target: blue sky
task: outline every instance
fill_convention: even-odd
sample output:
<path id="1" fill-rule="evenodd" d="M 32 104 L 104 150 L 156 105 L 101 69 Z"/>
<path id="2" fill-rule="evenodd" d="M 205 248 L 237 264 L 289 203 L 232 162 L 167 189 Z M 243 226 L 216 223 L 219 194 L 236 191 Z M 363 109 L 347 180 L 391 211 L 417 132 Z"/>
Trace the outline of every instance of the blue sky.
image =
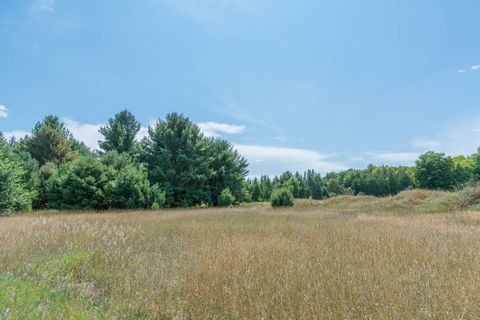
<path id="1" fill-rule="evenodd" d="M 98 139 L 97 128 L 116 112 L 128 107 L 145 126 L 173 111 L 182 112 L 198 123 L 207 134 L 221 136 L 232 142 L 251 162 L 251 175 L 312 168 L 325 172 L 350 167 L 362 168 L 369 164 L 412 164 L 419 153 L 432 149 L 452 154 L 472 154 L 480 144 L 480 43 L 478 39 L 480 3 L 476 1 L 406 0 L 391 1 L 355 0 L 324 1 L 316 0 L 102 0 L 1 0 L 0 5 L 0 128 L 7 136 L 18 136 L 30 130 L 36 122 L 48 114 L 55 114 L 63 118 L 75 136 L 93 147 Z"/>

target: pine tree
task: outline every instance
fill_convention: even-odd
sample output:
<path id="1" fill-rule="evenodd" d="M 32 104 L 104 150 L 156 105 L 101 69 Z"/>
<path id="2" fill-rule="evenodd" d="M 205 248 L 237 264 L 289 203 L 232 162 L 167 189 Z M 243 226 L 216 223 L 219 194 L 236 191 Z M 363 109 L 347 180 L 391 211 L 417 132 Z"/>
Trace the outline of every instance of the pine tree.
<path id="1" fill-rule="evenodd" d="M 136 137 L 141 127 L 140 123 L 136 119 L 134 115 L 127 110 L 124 110 L 114 116 L 114 118 L 109 119 L 107 125 L 100 128 L 99 132 L 104 136 L 104 141 L 99 141 L 99 145 L 102 150 L 106 152 L 111 151 L 116 151 L 119 153 L 128 153 L 133 155 L 137 146 Z"/>
<path id="2" fill-rule="evenodd" d="M 36 124 L 30 137 L 27 137 L 20 141 L 20 142 L 31 155 L 35 159 L 42 165 L 48 162 L 53 162 L 58 164 L 66 162 L 73 159 L 77 153 L 73 150 L 74 145 L 74 141 L 72 136 L 63 123 L 59 119 L 58 117 L 49 115 L 43 121 Z"/>
<path id="3" fill-rule="evenodd" d="M 166 120 L 159 120 L 156 124 L 149 128 L 149 135 L 144 139 L 143 144 L 145 151 L 144 159 L 147 165 L 152 184 L 158 184 L 166 191 L 166 206 L 175 207 L 185 207 L 205 203 L 211 203 L 211 196 L 207 183 L 211 176 L 208 142 L 201 133 L 199 127 L 193 123 L 185 116 L 175 113 L 167 114 Z"/>

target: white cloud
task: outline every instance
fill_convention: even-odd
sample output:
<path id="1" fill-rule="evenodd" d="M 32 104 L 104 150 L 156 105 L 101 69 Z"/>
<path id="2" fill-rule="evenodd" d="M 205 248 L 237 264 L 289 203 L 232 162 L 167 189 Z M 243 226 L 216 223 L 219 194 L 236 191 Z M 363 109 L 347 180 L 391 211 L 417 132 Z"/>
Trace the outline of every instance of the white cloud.
<path id="1" fill-rule="evenodd" d="M 480 69 L 480 65 L 473 65 L 471 68 L 471 70 L 476 70 Z"/>
<path id="2" fill-rule="evenodd" d="M 67 128 L 77 140 L 85 143 L 90 149 L 99 149 L 98 141 L 103 140 L 104 137 L 98 132 L 100 128 L 105 125 L 104 123 L 96 124 L 81 123 L 69 118 L 64 118 L 63 120 Z M 237 134 L 244 131 L 246 127 L 212 122 L 205 122 L 198 124 L 202 131 L 208 136 L 216 137 L 222 134 Z M 139 141 L 148 135 L 148 127 L 142 126 L 135 138 Z M 154 125 L 155 121 L 151 121 L 150 126 Z"/>
<path id="3" fill-rule="evenodd" d="M 74 138 L 84 143 L 90 148 L 94 150 L 99 148 L 98 142 L 104 139 L 103 135 L 99 131 L 101 127 L 106 125 L 103 123 L 95 124 L 81 123 L 76 121 L 69 118 L 63 118 L 66 128 L 73 134 Z M 137 135 L 136 139 L 139 141 L 148 134 L 148 128 L 142 126 L 140 130 Z"/>
<path id="4" fill-rule="evenodd" d="M 466 71 L 466 69 L 460 69 L 456 71 L 459 73 L 465 73 Z"/>
<path id="5" fill-rule="evenodd" d="M 323 154 L 315 151 L 303 149 L 258 145 L 245 145 L 239 144 L 234 146 L 242 156 L 243 156 L 249 161 L 250 165 L 249 169 L 252 176 L 263 174 L 278 175 L 287 170 L 294 171 L 304 171 L 309 169 L 313 169 L 319 172 L 324 173 L 347 169 L 344 165 L 328 160 L 332 155 Z"/>
<path id="6" fill-rule="evenodd" d="M 455 122 L 447 126 L 431 137 L 426 139 L 417 139 L 413 141 L 412 146 L 417 149 L 423 152 L 425 151 L 432 150 L 443 152 L 450 155 L 469 155 L 476 152 L 478 147 L 480 147 L 480 117 L 473 117 L 471 118 Z"/>
<path id="7" fill-rule="evenodd" d="M 303 171 L 309 169 L 315 169 L 316 171 L 324 173 L 346 169 L 344 165 L 328 160 L 333 156 L 314 151 L 303 149 L 256 145 L 244 145 L 240 144 L 234 146 L 250 163 L 250 170 L 252 175 L 268 174 L 272 175 L 279 174 L 287 170 L 294 171 Z M 63 121 L 68 129 L 76 139 L 83 142 L 89 147 L 93 149 L 98 149 L 98 141 L 104 137 L 97 131 L 105 124 L 83 124 L 68 118 L 64 118 Z M 197 124 L 202 128 L 202 131 L 212 134 L 238 134 L 243 132 L 246 127 L 212 122 L 206 122 Z M 142 127 L 136 139 L 140 140 L 148 134 L 148 128 Z"/>
<path id="8" fill-rule="evenodd" d="M 41 18 L 43 15 L 48 14 L 54 12 L 55 6 L 55 0 L 37 0 L 32 6 L 30 9 L 30 15 L 36 18 Z"/>
<path id="9" fill-rule="evenodd" d="M 26 136 L 30 135 L 30 132 L 29 132 L 18 130 L 15 131 L 3 132 L 4 137 L 8 140 L 12 139 L 10 138 L 14 138 L 17 140 L 18 140 L 25 137 Z"/>
<path id="10" fill-rule="evenodd" d="M 136 138 L 139 142 L 140 141 L 145 137 L 148 135 L 148 127 L 144 127 L 142 126 L 137 134 Z"/>
<path id="11" fill-rule="evenodd" d="M 246 128 L 243 126 L 227 124 L 214 122 L 201 122 L 203 123 L 198 123 L 198 125 L 201 130 L 206 136 L 213 137 L 217 137 L 223 134 L 228 134 L 230 135 L 235 134 L 239 134 L 244 132 Z"/>
<path id="12" fill-rule="evenodd" d="M 4 118 L 8 117 L 8 110 L 4 105 L 0 105 L 0 118 Z"/>
<path id="13" fill-rule="evenodd" d="M 84 143 L 91 149 L 99 149 L 98 142 L 100 140 L 104 137 L 99 133 L 99 129 L 104 125 L 102 124 L 82 124 L 78 122 L 68 118 L 64 118 L 63 120 L 67 128 L 72 134 L 76 139 Z"/>

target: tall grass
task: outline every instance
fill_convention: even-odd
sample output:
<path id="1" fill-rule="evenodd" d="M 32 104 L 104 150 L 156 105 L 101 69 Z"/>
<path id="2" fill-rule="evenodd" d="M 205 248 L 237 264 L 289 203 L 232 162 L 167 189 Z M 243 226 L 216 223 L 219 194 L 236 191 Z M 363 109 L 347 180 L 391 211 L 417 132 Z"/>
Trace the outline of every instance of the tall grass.
<path id="1" fill-rule="evenodd" d="M 100 214 L 74 213 L 8 217 L 0 219 L 0 318 L 17 319 L 34 318 L 69 319 L 372 319 L 394 318 L 475 319 L 480 313 L 480 214 L 474 212 L 449 214 L 389 215 L 372 215 L 367 212 L 345 213 L 330 213 L 317 206 L 306 210 L 292 209 L 276 210 L 264 207 L 232 209 L 182 210 L 155 212 L 124 212 Z"/>
<path id="2" fill-rule="evenodd" d="M 335 197 L 322 201 L 313 202 L 308 200 L 300 201 L 297 205 L 301 207 L 307 207 L 311 206 L 338 212 L 363 212 L 388 214 L 397 213 L 409 214 L 418 213 L 432 213 L 451 212 L 471 210 L 476 210 L 480 209 L 480 187 L 468 187 L 461 190 L 454 192 L 423 190 L 414 190 L 404 191 L 394 196 L 384 197 L 362 196 L 341 196 Z"/>

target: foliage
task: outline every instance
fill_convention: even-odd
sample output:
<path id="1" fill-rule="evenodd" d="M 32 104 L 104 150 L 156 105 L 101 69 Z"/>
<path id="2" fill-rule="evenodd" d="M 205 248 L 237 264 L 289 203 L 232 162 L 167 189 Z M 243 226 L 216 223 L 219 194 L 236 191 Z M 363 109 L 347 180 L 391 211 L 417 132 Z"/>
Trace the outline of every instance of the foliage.
<path id="1" fill-rule="evenodd" d="M 156 210 L 161 209 L 159 208 L 164 208 L 166 200 L 165 193 L 165 192 L 161 190 L 160 186 L 158 184 L 154 184 L 151 188 L 150 195 L 151 205 L 151 209 Z"/>
<path id="2" fill-rule="evenodd" d="M 10 150 L 5 145 L 3 140 L 0 147 L 0 215 L 9 213 L 13 211 L 24 210 L 29 210 L 31 207 L 32 195 L 25 186 L 25 180 L 26 172 L 20 161 L 14 157 Z M 1 141 L 4 137 L 0 137 Z"/>
<path id="3" fill-rule="evenodd" d="M 315 200 L 318 200 L 326 198 L 329 196 L 329 193 L 324 180 L 322 179 L 321 175 L 313 170 L 307 170 L 302 177 L 299 173 L 296 173 L 296 177 L 300 182 L 300 186 L 298 192 L 296 196 L 298 198 L 311 198 Z"/>
<path id="4" fill-rule="evenodd" d="M 110 179 L 105 188 L 106 199 L 108 208 L 128 209 L 139 208 L 150 209 L 155 201 L 155 207 L 163 207 L 164 201 L 164 197 L 158 187 L 152 188 L 148 179 L 148 175 L 144 167 L 135 165 L 127 154 L 119 154 L 115 151 L 107 153 L 102 159 L 102 162 L 111 174 Z"/>
<path id="5" fill-rule="evenodd" d="M 137 121 L 134 115 L 127 110 L 124 110 L 114 116 L 114 118 L 109 119 L 107 125 L 100 128 L 99 132 L 104 136 L 104 141 L 99 141 L 99 145 L 105 152 L 112 151 L 116 151 L 119 153 L 127 153 L 133 155 L 136 151 L 138 143 L 136 141 L 136 137 L 141 127 L 140 122 Z"/>
<path id="6" fill-rule="evenodd" d="M 144 161 L 147 166 L 151 183 L 161 185 L 165 190 L 167 207 L 187 207 L 202 204 L 211 204 L 218 205 L 219 194 L 228 187 L 236 199 L 242 198 L 243 184 L 247 171 L 247 164 L 244 158 L 239 155 L 228 142 L 222 140 L 208 139 L 203 136 L 198 126 L 182 115 L 176 113 L 168 114 L 165 120 L 160 120 L 153 126 L 149 128 L 149 135 L 143 140 L 144 154 Z"/>
<path id="7" fill-rule="evenodd" d="M 20 141 L 21 145 L 30 153 L 32 157 L 38 161 L 41 166 L 48 162 L 53 162 L 59 164 L 72 160 L 76 154 L 74 150 L 74 139 L 63 123 L 59 119 L 58 117 L 49 115 L 43 121 L 36 124 L 32 132 L 32 135 L 27 137 Z"/>
<path id="8" fill-rule="evenodd" d="M 247 189 L 251 197 L 252 201 L 257 202 L 263 202 L 270 201 L 273 188 L 273 183 L 269 177 L 265 175 L 261 175 L 260 179 L 256 178 L 247 181 Z"/>
<path id="9" fill-rule="evenodd" d="M 421 188 L 436 190 L 448 190 L 453 188 L 456 183 L 454 167 L 454 163 L 451 157 L 446 156 L 444 153 L 440 153 L 429 151 L 428 153 L 422 154 L 416 162 L 415 173 L 415 178 L 417 185 Z"/>
<path id="10" fill-rule="evenodd" d="M 58 167 L 54 162 L 49 162 L 40 167 L 39 172 L 38 171 L 40 182 L 38 188 L 38 194 L 36 198 L 33 203 L 33 209 L 48 209 L 48 192 L 49 186 L 53 180 L 51 180 L 58 172 Z"/>
<path id="11" fill-rule="evenodd" d="M 442 153 L 428 152 L 420 156 L 415 167 L 370 166 L 363 170 L 353 169 L 321 175 L 313 170 L 293 173 L 289 171 L 272 178 L 265 175 L 246 180 L 248 172 L 248 163 L 235 149 L 231 143 L 221 139 L 204 137 L 198 126 L 183 114 L 171 113 L 150 127 L 147 135 L 140 144 L 136 139 L 141 126 L 132 113 L 126 110 L 116 113 L 100 131 L 104 138 L 99 144 L 103 151 L 91 150 L 83 143 L 75 140 L 64 124 L 55 116 L 49 115 L 36 124 L 31 135 L 18 141 L 12 139 L 8 144 L 0 134 L 0 146 L 2 150 L 2 173 L 3 211 L 33 209 L 120 209 L 178 207 L 203 207 L 228 205 L 244 202 L 267 202 L 290 194 L 296 199 L 307 199 L 311 202 L 339 195 L 393 196 L 403 191 L 415 188 L 450 190 L 454 188 L 474 185 L 480 181 L 480 152 L 469 156 L 449 157 Z"/>
<path id="12" fill-rule="evenodd" d="M 272 207 L 290 207 L 294 205 L 294 197 L 292 191 L 287 187 L 279 187 L 281 188 L 274 189 L 274 190 L 271 197 L 271 203 Z"/>
<path id="13" fill-rule="evenodd" d="M 235 199 L 243 199 L 245 196 L 244 181 L 248 171 L 247 172 L 248 163 L 233 147 L 230 143 L 224 140 L 217 139 L 207 140 L 209 150 L 210 168 L 210 176 L 207 182 L 210 191 L 211 201 L 214 205 L 221 205 L 220 200 L 221 193 L 223 193 L 227 188 Z"/>
<path id="14" fill-rule="evenodd" d="M 290 190 L 290 192 L 294 195 L 299 194 L 300 190 L 300 180 L 296 177 L 289 171 L 288 171 L 277 177 L 274 180 L 274 188 L 278 189 L 283 188 Z"/>
<path id="15" fill-rule="evenodd" d="M 57 174 L 53 179 L 48 188 L 48 203 L 50 208 L 71 210 L 78 209 L 108 209 L 108 200 L 105 191 L 110 179 L 113 175 L 113 172 L 109 172 L 106 166 L 92 157 L 79 157 L 70 163 L 60 168 Z"/>
<path id="16" fill-rule="evenodd" d="M 219 197 L 218 204 L 223 207 L 227 207 L 232 205 L 234 204 L 236 199 L 229 188 L 225 188 L 221 193 Z"/>
<path id="17" fill-rule="evenodd" d="M 164 186 L 166 195 L 166 206 L 171 207 L 187 207 L 204 202 L 211 197 L 206 186 L 210 173 L 207 144 L 199 128 L 183 115 L 173 113 L 168 115 L 165 120 L 159 120 L 156 124 L 149 128 L 149 135 L 143 142 L 145 150 L 145 161 L 147 165 L 151 182 Z"/>
<path id="18" fill-rule="evenodd" d="M 360 194 L 378 196 L 394 195 L 404 190 L 414 187 L 413 175 L 410 168 L 406 167 L 375 166 L 371 165 L 365 170 L 359 170 L 351 169 L 343 172 L 327 174 L 325 178 L 327 191 L 331 195 L 345 195 L 352 194 L 356 195 Z"/>
<path id="19" fill-rule="evenodd" d="M 146 169 L 142 166 L 134 165 L 127 154 L 119 154 L 114 151 L 108 153 L 100 160 L 90 157 L 80 157 L 61 168 L 48 185 L 48 203 L 51 208 L 60 209 L 109 209 L 113 208 L 120 209 L 127 209 L 138 208 L 149 209 L 155 202 L 155 207 L 164 207 L 164 195 L 158 186 L 151 186 Z"/>

